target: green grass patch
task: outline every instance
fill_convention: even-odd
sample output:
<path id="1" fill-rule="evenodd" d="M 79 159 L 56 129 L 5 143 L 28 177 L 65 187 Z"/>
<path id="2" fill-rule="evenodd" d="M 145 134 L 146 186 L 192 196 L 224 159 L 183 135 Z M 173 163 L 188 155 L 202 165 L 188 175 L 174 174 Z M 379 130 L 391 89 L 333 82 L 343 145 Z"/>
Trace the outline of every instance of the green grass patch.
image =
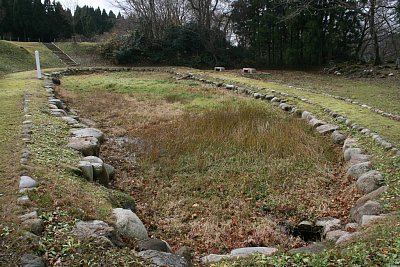
<path id="1" fill-rule="evenodd" d="M 64 65 L 56 56 L 41 43 L 18 42 L 0 41 L 0 74 L 4 74 L 14 72 L 32 70 L 36 68 L 35 57 L 35 50 L 39 51 L 41 60 L 41 67 L 46 68 L 63 67 Z"/>
<path id="2" fill-rule="evenodd" d="M 63 78 L 63 86 L 69 90 L 79 93 L 85 93 L 90 94 L 99 90 L 122 94 L 134 95 L 135 97 L 143 99 L 148 98 L 154 98 L 165 101 L 168 103 L 176 103 L 183 106 L 188 109 L 195 110 L 215 105 L 215 99 L 208 95 L 211 90 L 198 90 L 199 85 L 188 82 L 175 82 L 169 74 L 159 73 L 148 73 L 144 74 L 131 72 L 132 73 L 112 73 L 85 75 L 83 80 L 81 76 L 71 76 Z"/>
<path id="3" fill-rule="evenodd" d="M 19 75 L 8 75 L 10 76 L 0 77 L 0 185 L 0 255 L 0 266 L 10 266 L 19 260 L 19 257 L 28 246 L 25 242 L 14 242 L 18 239 L 20 232 L 20 228 L 18 216 L 22 209 L 17 205 L 18 189 L 18 172 L 19 152 L 21 148 L 20 134 L 22 115 L 22 99 L 25 88 L 23 77 Z"/>
<path id="4" fill-rule="evenodd" d="M 388 112 L 392 112 L 400 114 L 400 91 L 398 90 L 399 78 L 395 76 L 384 79 L 380 78 L 352 78 L 352 79 L 340 76 L 330 75 L 314 72 L 286 71 L 272 71 L 271 75 L 259 74 L 247 77 L 251 78 L 260 79 L 265 81 L 276 82 L 280 84 L 289 84 L 294 86 L 313 90 L 319 92 L 323 92 L 348 98 L 379 108 Z"/>

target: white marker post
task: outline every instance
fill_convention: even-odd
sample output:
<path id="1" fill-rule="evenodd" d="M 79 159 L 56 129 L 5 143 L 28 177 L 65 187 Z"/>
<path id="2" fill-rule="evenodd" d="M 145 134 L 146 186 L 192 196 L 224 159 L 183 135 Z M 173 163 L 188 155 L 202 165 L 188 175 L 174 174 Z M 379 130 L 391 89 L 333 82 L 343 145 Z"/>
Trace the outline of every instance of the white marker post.
<path id="1" fill-rule="evenodd" d="M 40 79 L 42 78 L 41 72 L 40 63 L 39 51 L 35 51 L 36 62 L 37 72 L 37 78 Z"/>

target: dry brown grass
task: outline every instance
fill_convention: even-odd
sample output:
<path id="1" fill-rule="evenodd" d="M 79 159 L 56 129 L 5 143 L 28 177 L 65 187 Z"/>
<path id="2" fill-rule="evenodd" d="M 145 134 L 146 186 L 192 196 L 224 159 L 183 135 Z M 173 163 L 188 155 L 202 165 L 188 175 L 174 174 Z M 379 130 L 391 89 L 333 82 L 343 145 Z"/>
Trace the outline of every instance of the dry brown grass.
<path id="1" fill-rule="evenodd" d="M 102 155 L 118 169 L 113 186 L 133 195 L 136 200 L 139 217 L 143 219 L 151 234 L 166 240 L 175 248 L 185 244 L 195 248 L 198 253 L 209 252 L 220 253 L 236 247 L 255 245 L 266 246 L 276 245 L 286 248 L 298 246 L 301 242 L 277 231 L 278 225 L 288 219 L 292 223 L 321 216 L 333 215 L 346 219 L 344 210 L 353 202 L 354 194 L 349 186 L 350 181 L 343 181 L 339 153 L 329 139 L 315 134 L 304 122 L 287 116 L 262 103 L 235 97 L 227 93 L 223 94 L 225 104 L 198 112 L 191 112 L 184 109 L 185 104 L 180 97 L 169 97 L 163 98 L 132 93 L 112 93 L 102 90 L 83 92 L 61 90 L 61 94 L 73 107 L 79 107 L 81 115 L 94 119 L 110 138 L 103 148 Z M 117 145 L 116 137 L 127 137 L 123 145 Z M 191 87 L 195 93 L 197 88 Z"/>

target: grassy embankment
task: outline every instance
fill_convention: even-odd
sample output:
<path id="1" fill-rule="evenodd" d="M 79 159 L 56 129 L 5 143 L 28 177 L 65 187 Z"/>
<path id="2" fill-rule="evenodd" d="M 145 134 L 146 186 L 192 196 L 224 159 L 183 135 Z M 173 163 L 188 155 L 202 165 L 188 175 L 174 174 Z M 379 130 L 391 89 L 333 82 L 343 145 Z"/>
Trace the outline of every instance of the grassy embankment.
<path id="1" fill-rule="evenodd" d="M 57 42 L 56 45 L 73 59 L 81 66 L 109 66 L 112 62 L 103 58 L 100 53 L 100 44 L 98 43 L 80 42 L 82 43 L 64 42 Z"/>
<path id="2" fill-rule="evenodd" d="M 199 252 L 222 252 L 237 246 L 274 244 L 284 248 L 295 246 L 297 241 L 288 241 L 284 235 L 274 231 L 275 222 L 271 218 L 275 216 L 280 220 L 287 217 L 294 222 L 306 218 L 330 215 L 342 217 L 355 194 L 347 187 L 348 181 L 339 179 L 339 156 L 330 140 L 317 135 L 300 120 L 289 118 L 280 111 L 262 103 L 258 103 L 189 81 L 175 81 L 166 74 L 113 73 L 88 75 L 64 77 L 61 95 L 83 114 L 95 120 L 111 137 L 104 151 L 105 158 L 119 166 L 115 186 L 120 189 L 132 193 L 138 200 L 139 212 L 153 233 L 168 240 L 175 248 L 183 244 L 192 246 Z M 122 136 L 127 137 L 133 142 L 118 147 L 113 140 Z M 333 193 L 342 196 L 331 202 Z M 139 156 L 131 160 L 128 155 Z"/>
<path id="3" fill-rule="evenodd" d="M 18 42 L 0 41 L 0 76 L 8 73 L 31 70 L 36 68 L 35 57 L 35 50 L 39 51 L 40 56 L 41 60 L 41 68 L 48 68 L 65 67 L 65 65 L 49 50 L 41 43 L 27 42 Z"/>

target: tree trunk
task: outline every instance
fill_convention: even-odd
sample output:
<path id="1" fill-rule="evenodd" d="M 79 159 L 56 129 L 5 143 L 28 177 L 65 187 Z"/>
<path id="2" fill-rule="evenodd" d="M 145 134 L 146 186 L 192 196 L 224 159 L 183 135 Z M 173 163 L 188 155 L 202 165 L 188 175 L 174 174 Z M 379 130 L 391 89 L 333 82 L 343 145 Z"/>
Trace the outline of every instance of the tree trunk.
<path id="1" fill-rule="evenodd" d="M 375 58 L 374 65 L 381 65 L 382 63 L 380 56 L 378 36 L 377 35 L 375 20 L 376 4 L 376 0 L 370 0 L 370 25 L 370 34 L 373 41 Z"/>

